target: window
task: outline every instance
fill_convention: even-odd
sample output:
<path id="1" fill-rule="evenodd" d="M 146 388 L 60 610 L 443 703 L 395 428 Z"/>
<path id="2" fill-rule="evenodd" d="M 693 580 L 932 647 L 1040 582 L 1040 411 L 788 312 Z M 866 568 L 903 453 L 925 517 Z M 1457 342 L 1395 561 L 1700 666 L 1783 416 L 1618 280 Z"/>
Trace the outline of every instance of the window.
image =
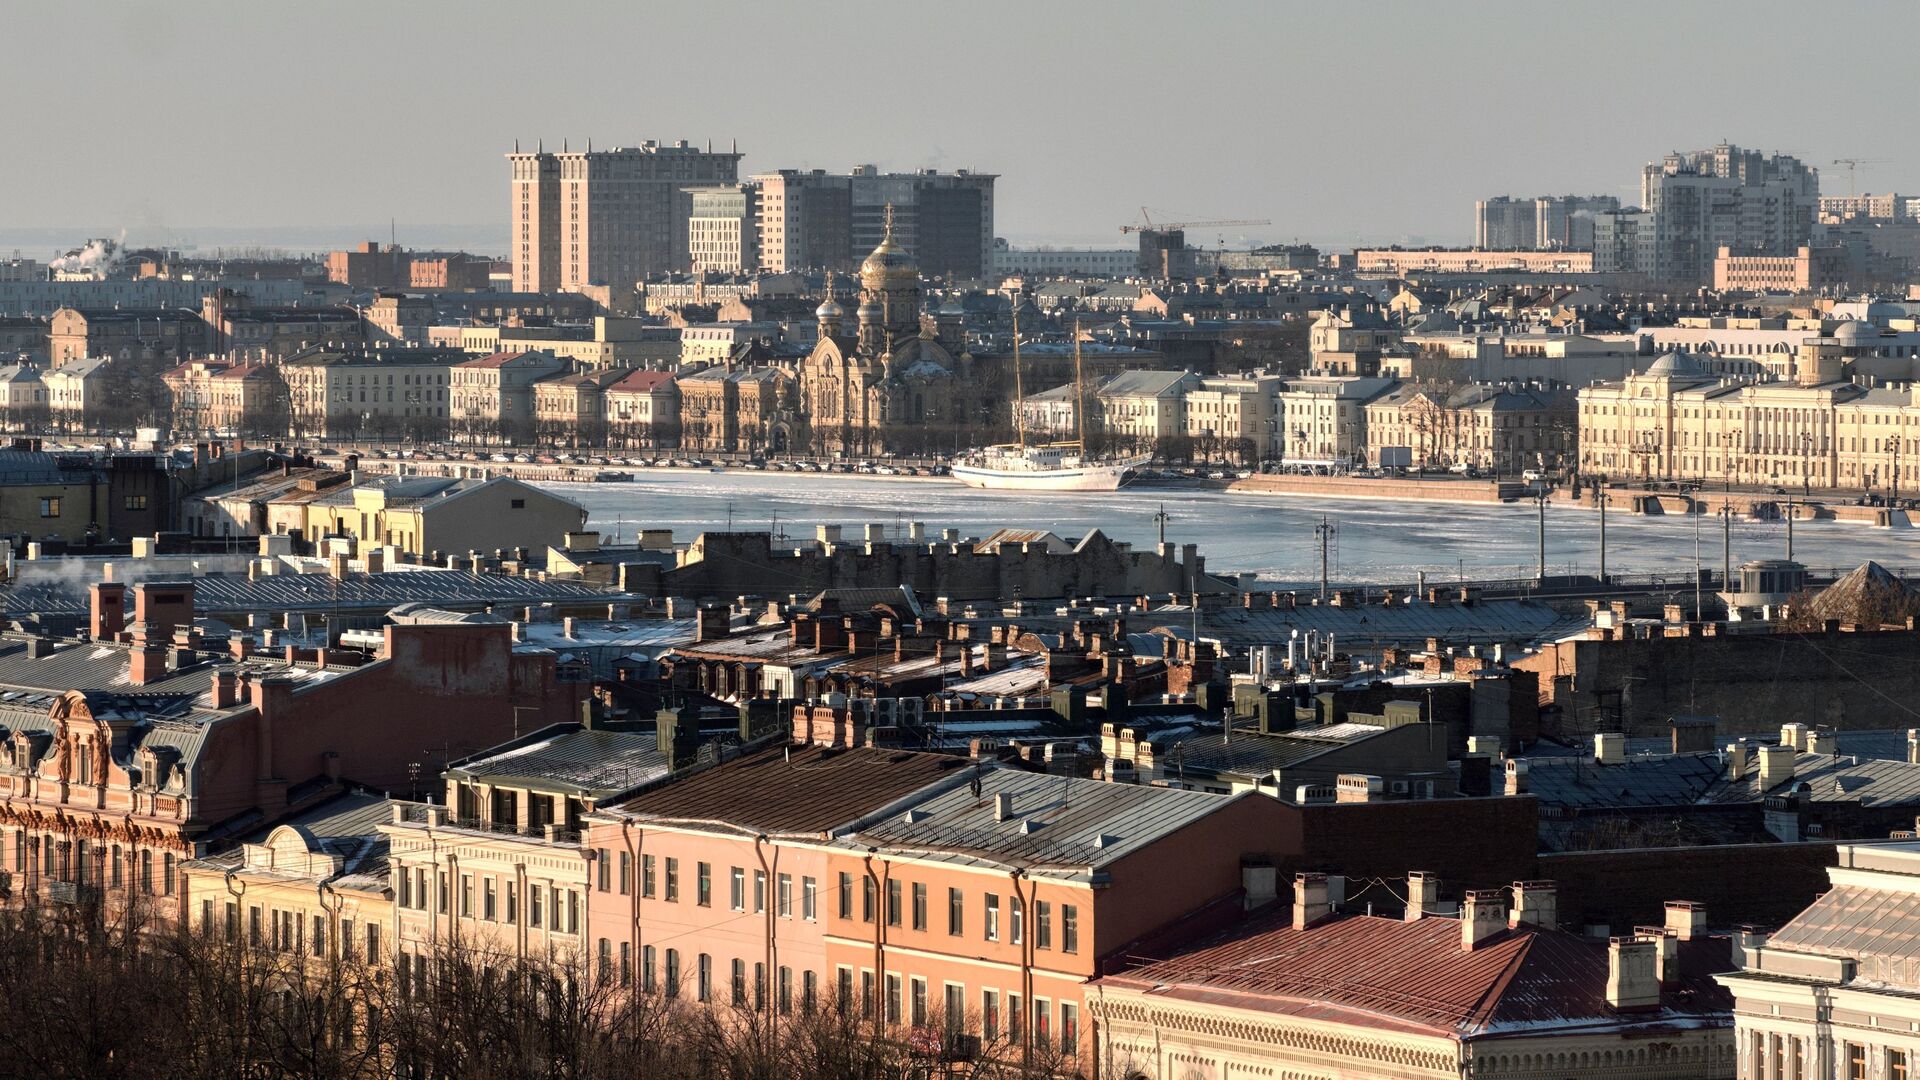
<path id="1" fill-rule="evenodd" d="M 596 849 L 595 861 L 597 877 L 597 889 L 603 893 L 611 891 L 611 860 L 609 851 L 604 848 Z"/>
<path id="2" fill-rule="evenodd" d="M 1908 1063 L 1908 1056 L 1905 1051 L 1889 1049 L 1887 1053 L 1886 1068 L 1885 1073 L 1887 1080 L 1908 1080 L 1909 1076 Z"/>
<path id="3" fill-rule="evenodd" d="M 677 950 L 667 949 L 665 956 L 665 992 L 668 997 L 677 997 L 679 993 L 680 969 L 680 960 Z"/>
<path id="4" fill-rule="evenodd" d="M 678 858 L 668 857 L 665 861 L 664 899 L 669 902 L 677 902 L 679 893 L 678 882 Z"/>
<path id="5" fill-rule="evenodd" d="M 654 946 L 648 945 L 642 947 L 641 954 L 642 961 L 641 976 L 641 988 L 646 992 L 652 993 L 656 987 L 656 952 Z"/>
<path id="6" fill-rule="evenodd" d="M 732 867 L 730 874 L 730 908 L 735 911 L 745 911 L 745 870 L 740 867 Z"/>
<path id="7" fill-rule="evenodd" d="M 648 854 L 642 856 L 642 876 L 641 895 L 646 898 L 653 898 L 656 894 L 656 860 L 654 855 Z"/>
<path id="8" fill-rule="evenodd" d="M 409 909 L 412 905 L 410 883 L 411 876 L 410 871 L 403 867 L 396 870 L 396 901 L 399 907 Z"/>
<path id="9" fill-rule="evenodd" d="M 1078 1049 L 1078 1007 L 1072 1003 L 1062 1002 L 1060 1006 L 1059 1025 L 1060 1048 L 1063 1054 L 1072 1055 L 1076 1054 Z"/>
<path id="10" fill-rule="evenodd" d="M 459 916 L 464 917 L 472 917 L 474 913 L 474 883 L 472 874 L 461 874 L 460 879 L 460 901 Z"/>
<path id="11" fill-rule="evenodd" d="M 1021 994 L 1011 992 L 1007 994 L 1005 1016 L 1008 1040 L 1013 1043 L 1018 1043 L 1022 1037 L 1024 1016 Z"/>
<path id="12" fill-rule="evenodd" d="M 450 902 L 450 890 L 447 872 L 437 872 L 437 913 L 442 914 L 448 913 Z"/>
<path id="13" fill-rule="evenodd" d="M 843 966 L 836 969 L 836 998 L 835 1005 L 837 1013 L 843 1016 L 848 1015 L 853 1003 L 853 973 L 851 968 Z"/>
<path id="14" fill-rule="evenodd" d="M 777 1007 L 780 1015 L 790 1015 L 792 1011 L 793 983 L 791 967 L 782 966 L 778 969 L 777 978 Z"/>
<path id="15" fill-rule="evenodd" d="M 890 879 L 887 883 L 887 895 L 886 922 L 888 926 L 901 926 L 903 917 L 902 906 L 902 883 L 897 879 Z"/>
<path id="16" fill-rule="evenodd" d="M 765 913 L 767 901 L 767 880 L 765 871 L 758 870 L 754 872 L 753 892 L 754 912 L 758 914 Z"/>
<path id="17" fill-rule="evenodd" d="M 961 889 L 955 888 L 948 888 L 948 914 L 949 934 L 953 936 L 961 936 L 964 931 L 964 895 Z"/>
<path id="18" fill-rule="evenodd" d="M 325 925 L 324 916 L 314 914 L 311 918 L 311 930 L 309 940 L 309 948 L 311 956 L 320 957 L 325 955 Z"/>
<path id="19" fill-rule="evenodd" d="M 532 928 L 539 928 L 543 926 L 543 899 L 544 889 L 536 883 L 530 887 L 528 893 L 528 926 Z"/>
<path id="20" fill-rule="evenodd" d="M 1844 1080 L 1867 1080 L 1866 1061 L 1866 1049 L 1863 1045 L 1847 1044 L 1845 1048 L 1846 1071 Z"/>
<path id="21" fill-rule="evenodd" d="M 381 958 L 381 928 L 379 924 L 374 922 L 368 922 L 366 929 L 366 951 L 365 958 L 368 963 L 378 963 Z"/>
<path id="22" fill-rule="evenodd" d="M 1062 904 L 1061 911 L 1062 950 L 1067 953 L 1076 953 L 1078 949 L 1078 937 L 1077 910 L 1075 905 Z"/>
<path id="23" fill-rule="evenodd" d="M 619 855 L 619 880 L 618 887 L 620 895 L 629 895 L 632 887 L 632 856 L 630 852 L 622 851 Z"/>
<path id="24" fill-rule="evenodd" d="M 490 876 L 482 881 L 482 902 L 481 917 L 487 921 L 496 921 L 497 915 L 496 880 Z"/>
<path id="25" fill-rule="evenodd" d="M 912 929 L 922 931 L 927 930 L 928 920 L 928 893 L 927 886 L 923 883 L 914 883 L 912 887 Z"/>
<path id="26" fill-rule="evenodd" d="M 696 906 L 711 907 L 711 864 L 703 861 L 696 864 Z"/>
<path id="27" fill-rule="evenodd" d="M 610 982 L 612 975 L 612 952 L 610 939 L 603 937 L 598 939 L 596 975 L 600 983 L 604 984 Z"/>
<path id="28" fill-rule="evenodd" d="M 1051 1003 L 1046 998 L 1034 997 L 1033 1002 L 1033 1011 L 1032 1034 L 1037 1043 L 1044 1044 L 1051 1036 Z"/>
<path id="29" fill-rule="evenodd" d="M 985 898 L 985 940 L 990 941 L 998 941 L 1000 937 L 999 916 L 999 896 L 992 894 L 987 894 Z"/>
<path id="30" fill-rule="evenodd" d="M 838 875 L 838 918 L 851 920 L 852 916 L 852 900 L 853 892 L 852 879 L 849 873 L 843 872 Z"/>
<path id="31" fill-rule="evenodd" d="M 776 899 L 778 916 L 782 918 L 789 918 L 793 917 L 792 890 L 792 878 L 790 874 L 782 873 L 777 876 L 777 890 Z"/>
<path id="32" fill-rule="evenodd" d="M 815 877 L 807 876 L 802 878 L 802 918 L 808 921 L 813 921 L 817 919 L 817 890 Z"/>
<path id="33" fill-rule="evenodd" d="M 766 969 L 764 963 L 756 963 L 754 967 L 753 980 L 753 1006 L 756 1011 L 764 1011 L 767 1004 Z"/>
<path id="34" fill-rule="evenodd" d="M 917 1027 L 926 1025 L 928 1018 L 928 991 L 926 979 L 914 976 L 911 980 L 912 1024 Z"/>
<path id="35" fill-rule="evenodd" d="M 513 498 L 510 503 L 510 507 L 513 509 L 521 509 L 525 508 L 525 498 Z"/>
<path id="36" fill-rule="evenodd" d="M 42 519 L 61 517 L 61 497 L 41 497 L 39 501 L 39 515 Z"/>
<path id="37" fill-rule="evenodd" d="M 903 985 L 900 975 L 889 973 L 886 977 L 886 1010 L 884 1018 L 888 1023 L 900 1024 L 903 1013 Z"/>
<path id="38" fill-rule="evenodd" d="M 870 877 L 862 877 L 862 921 L 870 923 L 874 921 L 876 916 L 875 910 L 877 897 L 876 882 Z"/>
<path id="39" fill-rule="evenodd" d="M 504 921 L 509 924 L 517 923 L 518 912 L 517 897 L 517 883 L 509 881 L 504 891 L 505 901 Z"/>
<path id="40" fill-rule="evenodd" d="M 1011 896 L 1009 900 L 1009 941 L 1014 944 L 1021 944 L 1023 940 L 1024 902 L 1019 896 Z"/>
<path id="41" fill-rule="evenodd" d="M 965 1030 L 966 1022 L 965 988 L 961 984 L 947 983 L 944 987 L 943 1020 L 945 1031 L 956 1034 Z"/>
<path id="42" fill-rule="evenodd" d="M 697 990 L 698 1000 L 702 1002 L 711 1002 L 712 990 L 712 959 L 710 955 L 703 953 L 698 955 L 697 968 L 698 975 Z"/>
<path id="43" fill-rule="evenodd" d="M 731 968 L 731 999 L 734 1007 L 745 1007 L 747 991 L 745 961 L 737 958 L 732 961 Z"/>
<path id="44" fill-rule="evenodd" d="M 1035 949 L 1051 949 L 1051 904 L 1046 901 L 1036 901 L 1034 906 L 1035 916 Z"/>
<path id="45" fill-rule="evenodd" d="M 148 509 L 148 496 L 143 494 L 130 494 L 123 497 L 123 508 L 128 511 L 143 511 Z"/>
<path id="46" fill-rule="evenodd" d="M 998 992 L 993 990 L 983 990 L 981 1004 L 981 1033 L 983 1041 L 990 1042 L 997 1038 L 1000 1021 L 999 1002 Z"/>

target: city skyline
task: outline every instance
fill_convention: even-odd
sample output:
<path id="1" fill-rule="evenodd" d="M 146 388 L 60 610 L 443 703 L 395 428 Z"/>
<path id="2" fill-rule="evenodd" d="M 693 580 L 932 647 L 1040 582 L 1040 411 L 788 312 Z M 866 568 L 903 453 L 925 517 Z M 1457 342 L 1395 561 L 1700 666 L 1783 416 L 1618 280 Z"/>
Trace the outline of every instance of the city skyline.
<path id="1" fill-rule="evenodd" d="M 503 156 L 515 145 L 621 145 L 653 140 L 740 145 L 743 175 L 783 168 L 973 169 L 1001 174 L 998 233 L 1013 242 L 1124 246 L 1119 230 L 1146 206 L 1173 216 L 1270 219 L 1269 227 L 1203 231 L 1197 242 L 1470 243 L 1474 201 L 1501 194 L 1593 193 L 1636 201 L 1638 169 L 1668 152 L 1726 141 L 1795 155 L 1822 170 L 1825 192 L 1898 190 L 1920 171 L 1920 155 L 1881 145 L 1870 106 L 1896 95 L 1899 66 L 1872 34 L 1853 41 L 1860 62 L 1837 72 L 1796 64 L 1796 42 L 1765 31 L 1776 19 L 1727 26 L 1705 9 L 1661 10 L 1660 34 L 1646 38 L 1630 4 L 1534 24 L 1517 5 L 1485 4 L 1439 12 L 1396 4 L 1375 15 L 1220 4 L 1148 36 L 1133 31 L 1153 9 L 1128 5 L 924 12 L 908 26 L 891 7 L 855 4 L 830 21 L 797 9 L 646 10 L 574 5 L 553 26 L 597 26 L 595 34 L 542 40 L 513 18 L 449 19 L 438 4 L 379 11 L 382 33 L 427 58 L 363 47 L 370 20 L 332 13 L 324 23 L 279 9 L 215 13 L 209 6 L 118 5 L 19 14 L 19 41 L 86 42 L 92 66 L 76 77 L 68 49 L 31 50 L 16 60 L 23 83 L 64 87 L 57 108 L 20 116 L 15 137 L 37 149 L 0 172 L 0 248 L 41 254 L 78 242 L 75 230 L 178 242 L 328 247 L 391 222 L 405 244 L 505 250 Z M 327 60 L 325 80 L 286 80 L 286 41 L 297 38 Z M 36 173 L 47 159 L 89 163 L 50 185 Z M 1638 54 L 1632 66 L 1593 59 L 1622 39 Z M 1621 77 L 1568 79 L 1570 58 Z M 1434 57 L 1473 57 L 1474 71 L 1452 76 Z M 177 123 L 160 123 L 130 102 L 153 101 Z M 222 56 L 208 59 L 197 44 L 218 31 Z M 1870 158 L 1854 177 L 1832 160 Z M 1842 27 L 1871 10 L 1838 8 Z"/>

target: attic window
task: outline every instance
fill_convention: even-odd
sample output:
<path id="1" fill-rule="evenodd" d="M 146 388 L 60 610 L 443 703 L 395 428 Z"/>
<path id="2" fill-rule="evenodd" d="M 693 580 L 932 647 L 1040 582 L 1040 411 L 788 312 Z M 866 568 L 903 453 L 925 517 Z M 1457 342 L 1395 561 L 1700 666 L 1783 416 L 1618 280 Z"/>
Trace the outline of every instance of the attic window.
<path id="1" fill-rule="evenodd" d="M 525 509 L 525 498 L 513 498 L 510 504 L 512 509 Z"/>

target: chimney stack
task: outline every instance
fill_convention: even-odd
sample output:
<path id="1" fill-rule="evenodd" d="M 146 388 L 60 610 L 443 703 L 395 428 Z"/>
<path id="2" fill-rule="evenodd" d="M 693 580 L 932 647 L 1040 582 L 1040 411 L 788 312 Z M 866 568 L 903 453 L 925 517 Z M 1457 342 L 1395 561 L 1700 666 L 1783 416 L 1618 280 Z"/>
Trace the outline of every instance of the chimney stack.
<path id="1" fill-rule="evenodd" d="M 1412 870 L 1407 877 L 1408 897 L 1403 919 L 1409 922 L 1418 921 L 1437 906 L 1441 881 L 1436 874 Z"/>
<path id="2" fill-rule="evenodd" d="M 1293 927 L 1297 930 L 1303 930 L 1328 917 L 1331 913 L 1327 875 L 1320 873 L 1298 873 L 1295 879 L 1293 914 Z"/>
<path id="3" fill-rule="evenodd" d="M 1509 759 L 1506 763 L 1506 777 L 1505 792 L 1508 797 L 1527 793 L 1529 764 L 1525 760 Z"/>
<path id="4" fill-rule="evenodd" d="M 1704 904 L 1692 901 L 1670 901 L 1665 904 L 1665 928 L 1674 933 L 1678 940 L 1686 941 L 1704 937 L 1706 933 L 1706 908 Z"/>
<path id="5" fill-rule="evenodd" d="M 1616 935 L 1609 940 L 1609 969 L 1606 990 L 1607 1004 L 1618 1012 L 1657 1010 L 1660 1003 L 1660 989 L 1657 942 Z"/>
<path id="6" fill-rule="evenodd" d="M 95 641 L 114 641 L 125 628 L 125 584 L 98 581 L 89 587 L 90 611 L 90 634 Z"/>
<path id="7" fill-rule="evenodd" d="M 995 794 L 995 820 L 999 822 L 1006 822 L 1014 816 L 1014 795 L 1010 792 L 1001 792 Z"/>
<path id="8" fill-rule="evenodd" d="M 1277 870 L 1268 859 L 1255 856 L 1242 857 L 1241 866 L 1243 885 L 1243 910 L 1251 911 L 1273 903 L 1277 898 Z"/>
<path id="9" fill-rule="evenodd" d="M 1726 753 L 1729 781 L 1740 782 L 1747 778 L 1751 765 L 1751 748 L 1743 738 L 1726 746 Z"/>
<path id="10" fill-rule="evenodd" d="M 1557 887 L 1553 881 L 1536 880 L 1515 882 L 1512 887 L 1514 903 L 1509 920 L 1509 926 L 1530 925 L 1545 929 L 1554 929 L 1558 927 L 1557 910 Z"/>
<path id="11" fill-rule="evenodd" d="M 237 688 L 238 682 L 237 672 L 233 668 L 223 667 L 214 671 L 212 679 L 211 702 L 213 708 L 222 710 L 233 708 L 239 704 Z"/>
<path id="12" fill-rule="evenodd" d="M 1762 788 L 1768 789 L 1793 779 L 1796 751 L 1792 746 L 1771 745 L 1759 747 L 1759 778 Z"/>
<path id="13" fill-rule="evenodd" d="M 1596 762 L 1601 765 L 1612 765 L 1623 764 L 1626 759 L 1626 734 L 1619 732 L 1599 732 L 1594 735 L 1594 754 Z"/>
<path id="14" fill-rule="evenodd" d="M 1838 752 L 1836 732 L 1829 728 L 1818 728 L 1809 732 L 1802 748 L 1807 753 L 1819 755 L 1832 755 Z"/>
<path id="15" fill-rule="evenodd" d="M 1472 951 L 1506 928 L 1505 895 L 1503 889 L 1473 890 L 1466 893 L 1460 916 L 1462 950 Z"/>
<path id="16" fill-rule="evenodd" d="M 1792 746 L 1795 750 L 1805 750 L 1807 745 L 1808 727 L 1802 723 L 1795 722 L 1782 725 L 1780 733 L 1780 745 Z"/>
<path id="17" fill-rule="evenodd" d="M 1635 938 L 1655 944 L 1656 953 L 1656 978 L 1662 987 L 1676 986 L 1680 980 L 1678 937 L 1664 926 L 1653 927 L 1643 926 L 1635 928 Z"/>

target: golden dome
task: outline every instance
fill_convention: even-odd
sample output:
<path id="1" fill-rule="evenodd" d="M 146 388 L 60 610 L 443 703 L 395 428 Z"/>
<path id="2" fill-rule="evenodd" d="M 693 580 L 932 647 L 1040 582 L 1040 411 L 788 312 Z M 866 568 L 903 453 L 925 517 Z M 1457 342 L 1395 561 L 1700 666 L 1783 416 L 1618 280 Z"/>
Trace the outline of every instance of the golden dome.
<path id="1" fill-rule="evenodd" d="M 885 230 L 881 242 L 863 261 L 860 272 L 864 286 L 870 289 L 881 289 L 906 284 L 918 285 L 920 276 L 917 262 L 911 254 L 894 239 L 892 207 L 889 203 L 885 212 Z"/>

